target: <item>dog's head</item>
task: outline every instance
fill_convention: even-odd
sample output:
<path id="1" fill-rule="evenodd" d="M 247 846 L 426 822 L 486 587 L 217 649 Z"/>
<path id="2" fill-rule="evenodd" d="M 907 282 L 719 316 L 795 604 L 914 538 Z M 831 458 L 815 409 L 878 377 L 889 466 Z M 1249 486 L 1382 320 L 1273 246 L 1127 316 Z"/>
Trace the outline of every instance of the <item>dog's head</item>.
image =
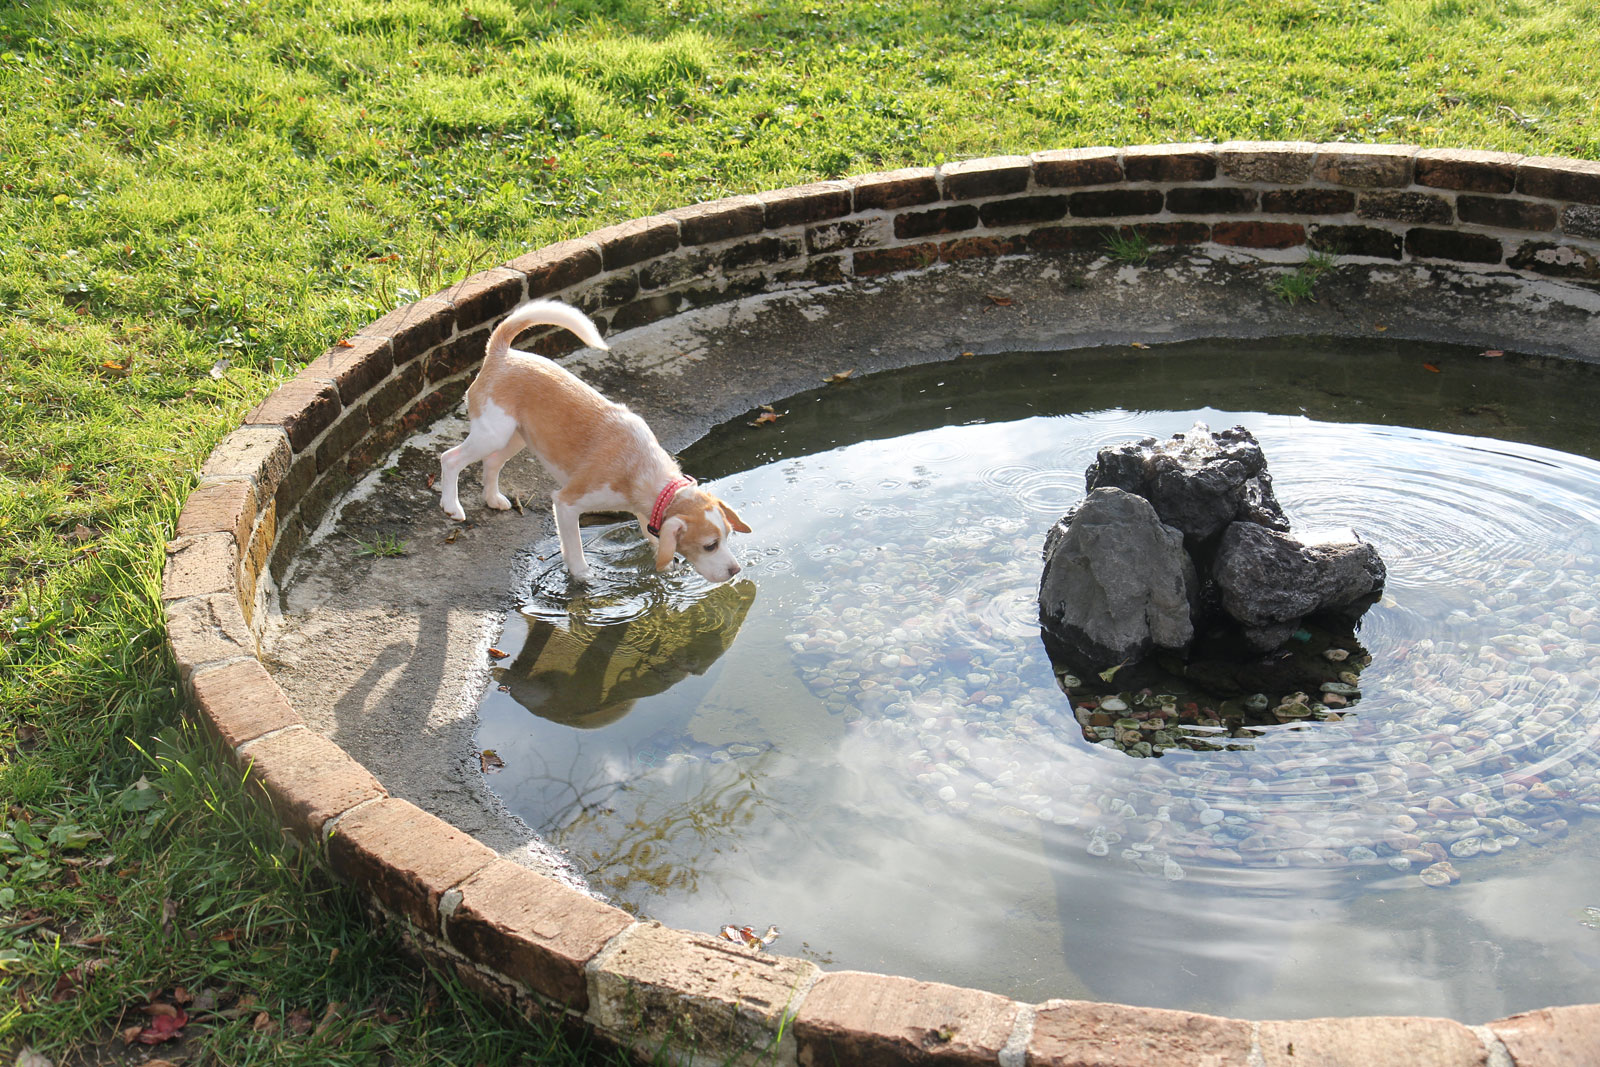
<path id="1" fill-rule="evenodd" d="M 740 566 L 733 556 L 729 542 L 732 532 L 749 533 L 750 529 L 730 506 L 697 486 L 678 492 L 661 524 L 655 563 L 658 570 L 667 569 L 676 554 L 681 554 L 707 580 L 716 583 L 727 581 L 740 572 Z"/>

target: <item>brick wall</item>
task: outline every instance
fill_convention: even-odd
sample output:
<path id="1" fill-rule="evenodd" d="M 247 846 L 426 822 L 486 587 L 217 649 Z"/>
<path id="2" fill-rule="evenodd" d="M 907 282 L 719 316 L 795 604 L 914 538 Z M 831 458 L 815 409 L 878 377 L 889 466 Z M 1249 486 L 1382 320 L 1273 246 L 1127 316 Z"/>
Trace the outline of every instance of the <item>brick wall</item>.
<path id="1" fill-rule="evenodd" d="M 800 1064 L 1218 1064 L 1562 1065 L 1600 1062 L 1600 1005 L 1545 1009 L 1474 1027 L 1443 1019 L 1385 1018 L 1258 1022 L 1067 1000 L 1032 1004 L 907 978 L 819 970 L 815 965 L 633 920 L 625 913 L 500 858 L 467 835 L 387 792 L 372 774 L 301 720 L 257 657 L 266 596 L 335 500 L 397 445 L 459 403 L 494 322 L 525 299 L 554 295 L 584 308 L 610 333 L 769 291 L 823 287 L 991 257 L 1098 254 L 1112 231 L 1141 234 L 1150 244 L 1232 250 L 1291 264 L 1320 251 L 1344 264 L 1421 262 L 1464 272 L 1540 279 L 1600 291 L 1600 163 L 1482 152 L 1348 144 L 1226 143 L 1048 151 L 867 175 L 686 207 L 548 246 L 390 313 L 328 350 L 262 402 L 210 455 L 170 542 L 162 592 L 170 638 L 190 701 L 221 747 L 298 835 L 326 846 L 328 862 L 423 951 L 526 1013 L 575 1019 L 616 1044 L 651 1051 L 670 1038 L 701 1056 Z M 551 333 L 521 342 L 554 357 L 572 349 L 572 337 Z"/>

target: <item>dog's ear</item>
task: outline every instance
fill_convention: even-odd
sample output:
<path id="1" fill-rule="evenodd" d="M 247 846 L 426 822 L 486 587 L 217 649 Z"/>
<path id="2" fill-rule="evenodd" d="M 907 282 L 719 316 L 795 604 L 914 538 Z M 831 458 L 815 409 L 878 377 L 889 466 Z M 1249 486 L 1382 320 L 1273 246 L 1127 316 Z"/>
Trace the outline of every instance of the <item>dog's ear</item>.
<path id="1" fill-rule="evenodd" d="M 718 506 L 732 529 L 741 533 L 750 533 L 751 529 L 728 504 L 718 499 Z"/>
<path id="2" fill-rule="evenodd" d="M 672 516 L 662 526 L 658 541 L 656 557 L 656 570 L 661 571 L 667 569 L 671 564 L 676 553 L 677 540 L 688 525 L 681 516 Z"/>

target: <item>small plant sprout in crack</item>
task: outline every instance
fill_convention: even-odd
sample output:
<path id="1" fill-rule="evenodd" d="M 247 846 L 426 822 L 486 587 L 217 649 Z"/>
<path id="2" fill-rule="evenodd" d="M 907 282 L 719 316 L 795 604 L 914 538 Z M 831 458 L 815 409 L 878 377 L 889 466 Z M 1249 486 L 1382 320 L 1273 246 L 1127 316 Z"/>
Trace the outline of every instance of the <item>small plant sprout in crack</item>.
<path id="1" fill-rule="evenodd" d="M 355 539 L 358 546 L 357 555 L 372 558 L 392 558 L 406 555 L 407 543 L 392 535 L 380 533 L 370 541 Z"/>
<path id="2" fill-rule="evenodd" d="M 1105 246 L 1109 255 L 1116 260 L 1133 265 L 1143 265 L 1150 257 L 1152 250 L 1150 243 L 1146 236 L 1137 230 L 1130 228 L 1108 231 L 1106 235 Z"/>
<path id="3" fill-rule="evenodd" d="M 1290 273 L 1274 280 L 1269 286 L 1269 290 L 1292 306 L 1302 300 L 1314 300 L 1313 291 L 1317 281 L 1334 266 L 1334 258 L 1326 253 L 1312 252 L 1300 266 Z"/>

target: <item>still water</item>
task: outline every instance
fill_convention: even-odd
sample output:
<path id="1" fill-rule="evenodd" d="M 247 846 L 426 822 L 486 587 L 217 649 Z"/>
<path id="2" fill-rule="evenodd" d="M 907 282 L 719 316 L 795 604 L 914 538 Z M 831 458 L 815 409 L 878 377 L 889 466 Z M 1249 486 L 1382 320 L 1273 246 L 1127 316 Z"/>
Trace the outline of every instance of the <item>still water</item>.
<path id="1" fill-rule="evenodd" d="M 823 963 L 979 987 L 1030 1001 L 1069 996 L 1264 1018 L 1412 1012 L 1479 1022 L 1525 1008 L 1600 1000 L 1600 609 L 1600 469 L 1592 368 L 1436 346 L 1299 341 L 1269 345 L 1234 342 L 969 359 L 844 381 L 777 405 L 778 422 L 724 426 L 684 456 L 756 529 L 737 543 L 745 573 L 712 588 L 686 568 L 656 576 L 636 528 L 588 528 L 595 583 L 570 588 L 555 554 L 539 569 L 496 645 L 507 653 L 481 706 L 480 744 L 504 761 L 489 784 L 621 906 L 684 929 L 778 925 L 777 950 Z M 1083 472 L 1100 447 L 1187 430 L 1197 421 L 1256 434 L 1293 527 L 1347 525 L 1377 546 L 1389 569 L 1384 597 L 1362 620 L 1362 699 L 1342 720 L 1272 728 L 1231 747 L 1138 759 L 1085 738 L 1039 641 L 1036 599 L 1044 531 L 1083 497 Z M 1418 874 L 1443 859 L 1460 880 L 1432 889 Z"/>

